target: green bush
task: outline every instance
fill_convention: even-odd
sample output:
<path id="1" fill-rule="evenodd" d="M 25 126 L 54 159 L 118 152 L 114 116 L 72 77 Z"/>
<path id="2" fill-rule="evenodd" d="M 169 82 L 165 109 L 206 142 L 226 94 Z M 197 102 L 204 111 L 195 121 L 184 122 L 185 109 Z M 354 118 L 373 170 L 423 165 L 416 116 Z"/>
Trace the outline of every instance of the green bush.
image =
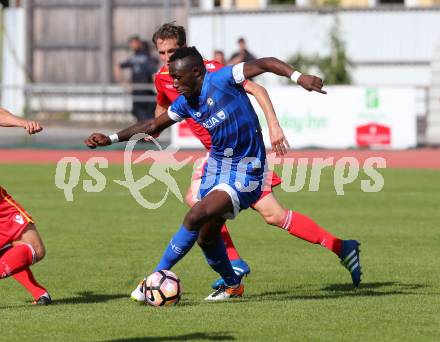
<path id="1" fill-rule="evenodd" d="M 339 30 L 339 21 L 336 19 L 330 34 L 330 50 L 331 52 L 329 56 L 320 57 L 319 55 L 307 56 L 299 53 L 289 58 L 288 62 L 303 73 L 309 73 L 314 68 L 318 69 L 320 75 L 324 80 L 326 84 L 351 84 L 352 80 L 349 69 L 351 64 L 346 54 L 345 48 L 345 44 L 340 37 Z"/>

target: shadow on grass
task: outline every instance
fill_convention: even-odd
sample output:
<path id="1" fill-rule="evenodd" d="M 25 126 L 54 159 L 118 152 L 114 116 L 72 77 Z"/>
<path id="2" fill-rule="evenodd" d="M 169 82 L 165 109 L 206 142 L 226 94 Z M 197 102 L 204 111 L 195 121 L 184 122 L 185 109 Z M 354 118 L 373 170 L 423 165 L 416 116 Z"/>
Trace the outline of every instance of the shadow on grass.
<path id="1" fill-rule="evenodd" d="M 63 298 L 59 299 L 54 299 L 53 302 L 54 305 L 67 304 L 88 304 L 101 303 L 119 299 L 123 298 L 129 300 L 129 299 L 126 293 L 122 294 L 98 294 L 88 291 L 84 291 L 86 292 L 81 292 L 77 293 L 78 297 Z M 198 305 L 198 303 L 193 302 L 185 300 L 181 300 L 178 304 L 179 307 L 186 306 L 184 307 Z M 142 305 L 142 303 L 138 303 L 132 302 L 133 304 L 137 304 Z M 148 304 L 144 306 L 149 307 Z"/>
<path id="2" fill-rule="evenodd" d="M 12 305 L 14 304 L 8 305 L 6 305 L 0 306 L 0 310 L 10 310 L 15 309 L 28 308 L 32 306 L 29 301 L 29 303 L 28 304 Z"/>
<path id="3" fill-rule="evenodd" d="M 53 299 L 52 305 L 64 305 L 87 304 L 91 304 L 102 303 L 120 299 L 123 298 L 129 301 L 129 299 L 126 293 L 122 294 L 100 294 L 94 293 L 90 291 L 85 291 L 76 293 L 77 296 L 57 299 Z M 6 305 L 0 306 L 0 310 L 7 309 L 27 308 L 32 307 L 38 308 L 42 306 L 31 305 L 30 300 L 29 303 L 17 305 Z M 178 302 L 178 307 L 183 307 L 196 306 L 200 303 L 185 300 Z M 136 303 L 132 302 L 134 306 L 137 304 L 142 305 L 142 303 Z M 149 307 L 148 304 L 144 306 Z"/>
<path id="4" fill-rule="evenodd" d="M 136 338 L 128 338 L 109 340 L 103 342 L 134 342 L 163 341 L 186 341 L 195 340 L 218 341 L 226 341 L 237 340 L 234 336 L 228 333 L 222 332 L 203 333 L 199 332 L 200 333 L 194 333 L 181 335 L 169 336 L 140 337 Z"/>
<path id="5" fill-rule="evenodd" d="M 201 304 L 196 301 L 192 301 L 184 299 L 182 301 L 182 299 L 178 302 L 177 307 L 186 307 L 199 306 L 197 305 Z"/>
<path id="6" fill-rule="evenodd" d="M 101 303 L 119 299 L 122 298 L 126 298 L 128 301 L 128 297 L 126 293 L 122 294 L 97 294 L 90 291 L 80 292 L 76 293 L 77 296 L 58 299 L 53 299 L 52 303 L 49 307 L 53 305 L 84 304 L 90 304 Z M 0 310 L 5 309 L 33 307 L 38 308 L 43 307 L 39 305 L 31 305 L 31 301 L 27 304 L 19 305 L 10 305 L 0 306 Z"/>
<path id="7" fill-rule="evenodd" d="M 299 287 L 298 292 L 294 289 L 290 290 L 275 291 L 246 296 L 243 300 L 243 302 L 256 300 L 261 301 L 267 300 L 274 301 L 301 300 L 318 300 L 333 299 L 347 297 L 378 297 L 396 295 L 413 295 L 420 294 L 414 291 L 415 290 L 428 287 L 424 284 L 403 284 L 395 282 L 373 282 L 369 283 L 362 283 L 359 288 L 355 288 L 350 284 L 331 284 L 324 287 L 319 290 L 315 290 L 311 291 L 304 287 Z"/>
<path id="8" fill-rule="evenodd" d="M 65 304 L 89 304 L 106 302 L 122 298 L 128 298 L 126 293 L 122 294 L 98 294 L 88 291 L 86 291 L 77 293 L 78 297 L 63 298 L 59 299 L 54 299 L 53 302 L 54 305 Z"/>
<path id="9" fill-rule="evenodd" d="M 410 290 L 414 290 L 428 287 L 424 284 L 405 284 L 394 282 L 371 282 L 369 283 L 361 283 L 359 290 L 366 289 L 372 290 L 377 289 L 389 287 L 396 287 L 403 291 Z M 351 284 L 331 284 L 321 289 L 324 291 L 350 291 L 354 289 Z"/>
<path id="10" fill-rule="evenodd" d="M 348 297 L 380 297 L 396 295 L 415 295 L 420 294 L 416 290 L 426 288 L 430 285 L 422 284 L 409 284 L 394 282 L 371 282 L 361 284 L 360 288 L 355 288 L 350 284 L 330 284 L 320 289 L 314 290 L 305 285 L 301 286 L 293 287 L 288 290 L 269 291 L 245 296 L 244 298 L 228 302 L 228 304 L 237 304 L 249 302 L 264 301 L 315 300 L 320 300 L 341 298 Z M 77 293 L 78 297 L 63 298 L 53 300 L 53 305 L 70 304 L 89 304 L 106 302 L 123 298 L 127 298 L 127 294 L 98 294 L 88 291 Z M 230 338 L 223 335 L 211 336 L 213 334 L 195 333 L 183 336 L 201 336 L 203 337 L 193 337 L 193 339 L 220 340 L 226 340 Z M 138 339 L 114 340 L 115 341 L 172 341 L 167 337 L 153 337 L 155 338 L 146 337 Z M 30 303 L 23 305 L 8 305 L 0 306 L 0 310 L 4 309 L 21 308 L 29 307 Z M 202 303 L 183 300 L 178 305 L 179 307 L 186 306 L 196 306 Z M 174 340 L 185 340 L 186 337 L 178 338 Z M 210 306 L 216 303 L 209 303 Z"/>

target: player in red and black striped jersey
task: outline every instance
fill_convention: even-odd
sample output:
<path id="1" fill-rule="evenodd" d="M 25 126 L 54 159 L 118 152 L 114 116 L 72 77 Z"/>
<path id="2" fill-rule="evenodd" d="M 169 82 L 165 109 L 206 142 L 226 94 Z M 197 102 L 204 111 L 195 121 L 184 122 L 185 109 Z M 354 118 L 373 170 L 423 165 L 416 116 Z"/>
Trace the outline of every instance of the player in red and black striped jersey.
<path id="1" fill-rule="evenodd" d="M 4 188 L 0 186 L 0 280 L 11 276 L 16 280 L 31 294 L 34 299 L 33 304 L 43 305 L 47 305 L 51 303 L 51 298 L 46 289 L 36 281 L 30 269 L 31 265 L 41 260 L 45 255 L 45 248 L 41 238 L 36 228 L 34 221 L 30 215 L 8 194 Z M 0 126 L 5 127 L 22 127 L 26 130 L 28 134 L 34 134 L 39 132 L 43 129 L 38 122 L 25 120 L 15 116 L 3 109 L 0 109 Z"/>

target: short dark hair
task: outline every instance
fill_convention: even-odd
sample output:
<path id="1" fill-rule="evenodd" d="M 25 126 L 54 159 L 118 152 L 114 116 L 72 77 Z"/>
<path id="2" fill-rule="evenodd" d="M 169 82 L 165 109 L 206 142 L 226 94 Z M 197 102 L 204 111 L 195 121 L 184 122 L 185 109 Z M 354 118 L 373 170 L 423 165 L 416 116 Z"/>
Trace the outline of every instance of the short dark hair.
<path id="1" fill-rule="evenodd" d="M 135 41 L 141 41 L 141 38 L 137 35 L 132 35 L 134 36 L 130 36 L 128 40 L 128 42 Z"/>
<path id="2" fill-rule="evenodd" d="M 176 50 L 170 58 L 170 62 L 173 62 L 180 59 L 185 59 L 183 58 L 189 57 L 193 58 L 196 63 L 200 65 L 204 65 L 203 60 L 203 58 L 196 48 L 194 46 L 192 47 L 183 47 L 176 49 Z"/>
<path id="3" fill-rule="evenodd" d="M 157 47 L 157 40 L 160 39 L 164 40 L 165 39 L 176 39 L 179 47 L 186 45 L 186 32 L 184 27 L 175 24 L 175 22 L 171 22 L 161 25 L 156 31 L 153 35 L 152 40 L 155 46 Z"/>
<path id="4" fill-rule="evenodd" d="M 242 37 L 240 37 L 237 42 L 240 43 L 245 43 L 245 39 Z"/>

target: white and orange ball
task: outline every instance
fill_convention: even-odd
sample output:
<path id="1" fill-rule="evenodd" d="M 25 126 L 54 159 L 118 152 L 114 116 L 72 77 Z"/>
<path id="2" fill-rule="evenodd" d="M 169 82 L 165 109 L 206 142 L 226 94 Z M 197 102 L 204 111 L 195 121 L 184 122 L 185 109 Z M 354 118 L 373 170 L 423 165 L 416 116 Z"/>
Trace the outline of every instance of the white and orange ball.
<path id="1" fill-rule="evenodd" d="M 153 306 L 164 306 L 173 305 L 177 304 L 180 299 L 182 291 L 180 281 L 176 274 L 168 270 L 161 270 L 155 272 L 148 276 L 144 283 L 144 290 L 146 303 Z"/>

